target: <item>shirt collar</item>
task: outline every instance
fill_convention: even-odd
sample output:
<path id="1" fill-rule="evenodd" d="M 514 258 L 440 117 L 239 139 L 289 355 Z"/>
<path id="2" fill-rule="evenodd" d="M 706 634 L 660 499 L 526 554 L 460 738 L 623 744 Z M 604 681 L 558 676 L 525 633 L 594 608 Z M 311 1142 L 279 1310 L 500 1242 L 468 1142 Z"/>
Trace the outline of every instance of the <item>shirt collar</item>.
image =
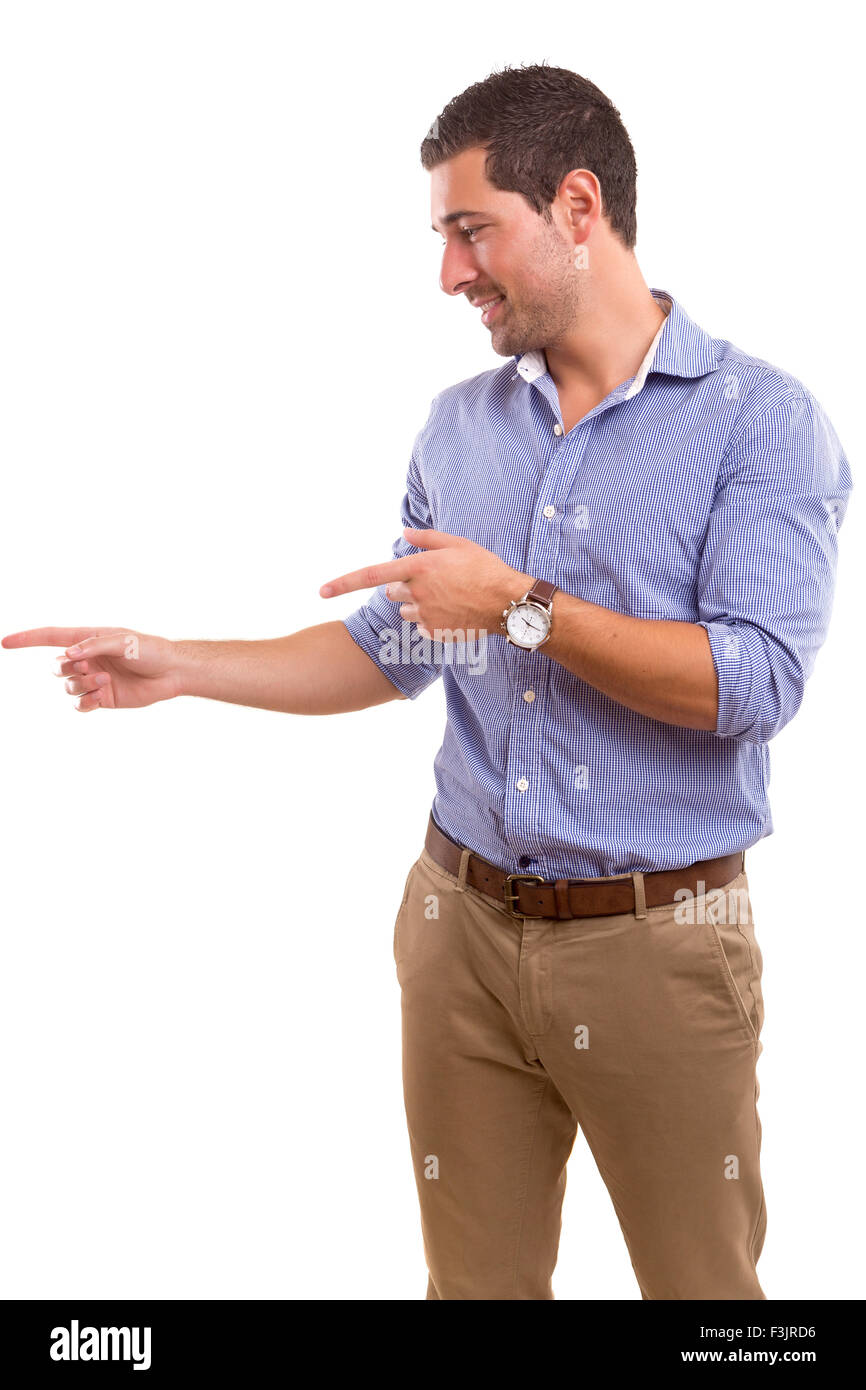
<path id="1" fill-rule="evenodd" d="M 650 370 L 676 376 L 699 377 L 716 368 L 717 360 L 712 338 L 691 320 L 671 294 L 663 289 L 651 288 L 650 292 L 663 306 L 670 305 L 667 314 L 647 352 L 624 398 L 636 395 L 642 388 Z M 527 382 L 533 382 L 548 371 L 544 350 L 539 349 L 515 356 L 517 371 Z"/>

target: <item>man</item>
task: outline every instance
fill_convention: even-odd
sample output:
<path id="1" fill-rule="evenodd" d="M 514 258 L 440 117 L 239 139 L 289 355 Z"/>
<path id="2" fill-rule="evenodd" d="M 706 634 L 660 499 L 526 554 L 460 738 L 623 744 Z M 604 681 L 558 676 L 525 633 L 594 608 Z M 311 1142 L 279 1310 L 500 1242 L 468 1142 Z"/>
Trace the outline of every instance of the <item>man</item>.
<path id="1" fill-rule="evenodd" d="M 835 576 L 836 536 L 852 484 L 846 456 L 820 405 L 797 379 L 702 331 L 670 293 L 646 287 L 635 257 L 635 154 L 615 107 L 591 82 L 546 64 L 496 73 L 447 105 L 420 148 L 431 181 L 433 229 L 443 238 L 441 289 L 475 304 L 504 364 L 440 392 L 414 445 L 393 559 L 324 584 L 323 597 L 374 587 L 379 591 L 350 617 L 267 642 L 176 642 L 119 629 L 40 629 L 5 637 L 4 646 L 65 645 L 61 671 L 81 711 L 142 705 L 184 693 L 295 713 L 333 713 L 416 696 L 442 675 L 449 720 L 435 764 L 437 790 L 424 847 L 409 873 L 395 925 L 394 955 L 402 990 L 405 1099 L 432 1299 L 551 1299 L 567 1160 L 580 1125 L 614 1202 L 643 1299 L 764 1299 L 756 1270 L 766 1228 L 757 1112 L 762 960 L 751 917 L 744 851 L 773 830 L 766 794 L 769 740 L 795 715 L 828 625 Z M 479 642 L 484 662 L 466 659 Z"/>

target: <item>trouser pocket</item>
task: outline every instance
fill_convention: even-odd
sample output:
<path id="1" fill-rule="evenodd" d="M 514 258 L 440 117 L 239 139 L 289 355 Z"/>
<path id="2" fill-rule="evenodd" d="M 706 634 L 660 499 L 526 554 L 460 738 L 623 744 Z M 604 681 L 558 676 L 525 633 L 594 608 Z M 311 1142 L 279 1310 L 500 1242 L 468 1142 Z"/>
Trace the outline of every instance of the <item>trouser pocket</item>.
<path id="1" fill-rule="evenodd" d="M 743 1025 L 755 1042 L 759 1039 L 764 1019 L 764 1004 L 761 985 L 763 963 L 752 917 L 747 878 L 744 872 L 729 884 L 717 891 L 706 895 L 704 928 L 711 949 L 715 957 L 719 976 L 737 1009 Z"/>
<path id="2" fill-rule="evenodd" d="M 419 860 L 416 860 L 411 867 L 406 878 L 401 903 L 395 919 L 392 944 L 392 952 L 396 964 L 398 958 L 399 940 L 399 931 L 401 922 L 406 906 L 413 876 Z"/>

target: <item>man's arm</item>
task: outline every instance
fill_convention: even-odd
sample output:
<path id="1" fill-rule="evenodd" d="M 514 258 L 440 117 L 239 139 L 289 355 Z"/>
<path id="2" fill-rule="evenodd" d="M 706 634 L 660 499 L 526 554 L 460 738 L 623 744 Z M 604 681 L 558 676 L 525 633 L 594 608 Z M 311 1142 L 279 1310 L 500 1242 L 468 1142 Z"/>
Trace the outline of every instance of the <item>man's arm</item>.
<path id="1" fill-rule="evenodd" d="M 330 621 L 280 638 L 258 641 L 173 641 L 120 628 L 41 628 L 8 635 L 1 642 L 5 649 L 33 646 L 65 647 L 57 674 L 66 677 L 66 692 L 79 697 L 78 709 L 83 713 L 98 708 L 136 708 L 183 695 L 204 697 L 246 706 L 298 714 L 331 714 L 358 710 L 405 697 L 350 635 L 343 621 Z"/>
<path id="2" fill-rule="evenodd" d="M 179 695 L 197 696 L 293 714 L 322 715 L 356 711 L 392 700 L 406 698 L 350 635 L 343 621 L 331 621 L 279 638 L 261 641 L 176 641 Z"/>
<path id="3" fill-rule="evenodd" d="M 632 618 L 558 591 L 553 598 L 554 618 L 550 639 L 538 650 L 616 701 L 652 718 L 688 727 L 715 730 L 717 715 L 717 678 L 707 632 L 697 623 Z M 385 597 L 400 605 L 398 614 L 435 640 L 447 629 L 467 634 L 487 631 L 494 640 L 505 641 L 498 623 L 505 606 L 531 588 L 535 578 L 509 567 L 498 556 L 471 541 L 434 530 L 407 529 L 405 533 L 422 553 L 398 558 L 338 577 L 319 589 L 324 598 L 385 583 Z"/>
<path id="4" fill-rule="evenodd" d="M 718 683 L 708 635 L 702 626 L 686 622 L 640 619 L 617 613 L 557 590 L 553 602 L 555 618 L 548 641 L 538 650 L 602 693 L 640 714 L 683 727 L 715 731 L 718 717 Z"/>
<path id="5" fill-rule="evenodd" d="M 763 744 L 776 735 L 795 714 L 829 624 L 835 576 L 838 528 L 844 516 L 852 484 L 848 463 L 835 431 L 817 401 L 803 389 L 766 404 L 759 395 L 744 405 L 743 422 L 721 466 L 697 578 L 698 623 L 638 619 L 613 613 L 565 594 L 554 595 L 555 619 L 549 641 L 540 649 L 599 690 L 638 712 L 669 722 Z"/>

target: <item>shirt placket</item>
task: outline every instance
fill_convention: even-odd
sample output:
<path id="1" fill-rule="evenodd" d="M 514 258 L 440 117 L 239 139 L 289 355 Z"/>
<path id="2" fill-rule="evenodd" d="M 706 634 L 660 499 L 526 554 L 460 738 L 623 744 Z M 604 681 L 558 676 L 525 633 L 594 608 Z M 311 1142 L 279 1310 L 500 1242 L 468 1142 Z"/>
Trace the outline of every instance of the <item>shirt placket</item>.
<path id="1" fill-rule="evenodd" d="M 520 870 L 546 877 L 544 852 L 539 845 L 537 827 L 544 822 L 543 789 L 544 738 L 549 738 L 550 662 L 541 650 L 534 652 L 508 646 L 514 677 L 511 687 L 512 707 L 506 760 L 505 831 Z M 542 395 L 549 411 L 548 451 L 543 462 L 527 555 L 527 574 L 555 582 L 567 501 L 599 415 L 620 400 L 629 386 L 619 387 L 565 434 L 556 387 L 547 373 L 530 384 Z M 581 763 L 591 760 L 591 750 L 579 750 Z"/>

